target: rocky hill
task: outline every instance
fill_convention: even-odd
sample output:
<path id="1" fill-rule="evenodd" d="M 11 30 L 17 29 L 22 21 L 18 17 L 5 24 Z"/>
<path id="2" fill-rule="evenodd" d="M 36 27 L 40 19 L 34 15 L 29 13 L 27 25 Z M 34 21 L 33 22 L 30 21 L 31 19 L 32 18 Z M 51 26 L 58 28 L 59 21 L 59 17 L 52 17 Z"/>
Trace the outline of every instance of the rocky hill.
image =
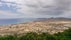
<path id="1" fill-rule="evenodd" d="M 18 35 L 31 32 L 42 33 L 43 32 L 47 32 L 51 34 L 58 33 L 59 32 L 63 32 L 63 31 L 68 29 L 71 28 L 71 19 L 66 19 L 65 17 L 64 19 L 62 18 L 63 19 L 59 18 L 61 19 L 57 18 L 53 19 L 55 18 L 51 18 L 47 20 L 38 21 L 34 21 L 25 23 L 17 24 L 13 24 L 5 26 L 0 26 L 0 35 L 13 35 L 18 34 Z"/>

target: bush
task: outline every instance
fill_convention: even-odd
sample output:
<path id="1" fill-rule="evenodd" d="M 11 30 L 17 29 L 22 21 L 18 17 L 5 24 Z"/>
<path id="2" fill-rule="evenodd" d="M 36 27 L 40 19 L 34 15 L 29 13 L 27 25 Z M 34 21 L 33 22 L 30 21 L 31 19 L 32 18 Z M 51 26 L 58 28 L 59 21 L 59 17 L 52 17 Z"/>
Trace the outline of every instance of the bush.
<path id="1" fill-rule="evenodd" d="M 60 32 L 56 34 L 52 35 L 48 34 L 49 33 L 44 33 L 40 34 L 34 33 L 30 32 L 32 33 L 28 33 L 20 37 L 14 36 L 9 36 L 1 37 L 0 35 L 0 40 L 71 40 L 71 29 L 67 30 L 63 31 L 65 32 L 60 33 Z"/>

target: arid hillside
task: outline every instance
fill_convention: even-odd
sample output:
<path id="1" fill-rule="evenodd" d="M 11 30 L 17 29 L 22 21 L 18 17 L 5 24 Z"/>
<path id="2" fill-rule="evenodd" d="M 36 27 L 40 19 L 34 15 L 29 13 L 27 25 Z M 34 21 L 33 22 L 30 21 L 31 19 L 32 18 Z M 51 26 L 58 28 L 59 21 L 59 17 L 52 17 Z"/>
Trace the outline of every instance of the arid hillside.
<path id="1" fill-rule="evenodd" d="M 59 19 L 57 20 L 50 19 L 50 20 L 37 21 L 34 21 L 25 23 L 17 24 L 13 24 L 5 26 L 0 26 L 0 35 L 12 35 L 19 34 L 17 35 L 22 34 L 32 32 L 40 33 L 44 32 L 48 32 L 48 33 L 52 34 L 60 32 L 64 32 L 63 31 L 68 29 L 71 28 L 71 20 L 62 20 L 64 19 L 60 20 Z"/>

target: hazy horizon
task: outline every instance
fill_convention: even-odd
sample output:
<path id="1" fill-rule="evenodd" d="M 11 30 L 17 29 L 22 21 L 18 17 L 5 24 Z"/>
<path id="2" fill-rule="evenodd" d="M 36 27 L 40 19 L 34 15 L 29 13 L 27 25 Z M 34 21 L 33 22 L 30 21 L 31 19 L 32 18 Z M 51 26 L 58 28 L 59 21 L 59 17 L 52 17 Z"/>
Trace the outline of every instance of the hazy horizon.
<path id="1" fill-rule="evenodd" d="M 7 24 L 14 22 L 13 23 L 21 22 L 20 23 L 24 21 L 26 22 L 27 21 L 32 21 L 34 19 L 41 18 L 60 18 L 58 17 L 67 18 L 71 18 L 71 0 L 0 0 L 0 24 L 3 24 L 1 23 L 5 24 L 9 23 Z M 31 18 L 32 20 L 30 20 Z M 20 20 L 20 18 L 21 18 L 21 19 Z M 24 19 L 23 20 L 23 18 L 24 18 Z M 14 19 L 15 19 L 15 20 L 14 21 Z M 18 19 L 18 20 L 17 21 L 17 19 Z M 26 20 L 25 21 L 25 19 L 26 19 Z M 11 22 L 11 21 L 12 21 L 13 22 Z"/>

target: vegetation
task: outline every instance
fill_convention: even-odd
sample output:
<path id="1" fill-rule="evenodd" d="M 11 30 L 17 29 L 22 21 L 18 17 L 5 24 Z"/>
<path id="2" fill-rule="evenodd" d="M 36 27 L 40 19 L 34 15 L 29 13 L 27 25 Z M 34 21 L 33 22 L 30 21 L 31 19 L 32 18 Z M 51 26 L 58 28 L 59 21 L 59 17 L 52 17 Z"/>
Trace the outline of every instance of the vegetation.
<path id="1" fill-rule="evenodd" d="M 47 33 L 38 34 L 36 33 L 28 33 L 22 36 L 19 36 L 19 37 L 15 35 L 16 36 L 6 36 L 4 37 L 0 36 L 0 40 L 71 40 L 71 29 L 67 30 L 63 31 L 65 32 L 60 33 L 60 32 L 56 34 L 52 35 L 51 35 Z"/>

